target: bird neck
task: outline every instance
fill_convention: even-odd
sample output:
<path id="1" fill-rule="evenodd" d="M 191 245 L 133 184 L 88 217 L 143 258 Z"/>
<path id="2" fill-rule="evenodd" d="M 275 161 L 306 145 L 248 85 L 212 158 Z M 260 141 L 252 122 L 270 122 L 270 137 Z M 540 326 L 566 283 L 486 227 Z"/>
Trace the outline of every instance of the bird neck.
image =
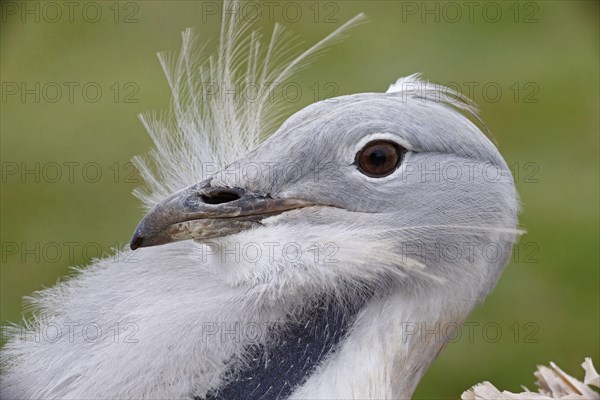
<path id="1" fill-rule="evenodd" d="M 349 302 L 325 295 L 312 301 L 310 305 L 304 305 L 300 308 L 289 310 L 285 323 L 279 327 L 275 327 L 272 333 L 273 339 L 258 346 L 251 346 L 244 358 L 243 367 L 237 370 L 230 370 L 228 374 L 228 383 L 211 392 L 206 396 L 206 400 L 241 398 L 248 400 L 260 400 L 287 398 L 296 389 L 301 386 L 325 359 L 334 352 L 347 335 L 356 316 L 365 305 L 371 295 Z"/>
<path id="2" fill-rule="evenodd" d="M 437 301 L 403 294 L 399 294 L 380 299 L 373 299 L 358 314 L 346 338 L 341 342 L 340 346 L 310 377 L 291 397 L 296 399 L 309 398 L 410 398 L 420 380 L 448 340 L 466 317 L 470 307 L 445 301 L 443 296 L 439 296 Z"/>

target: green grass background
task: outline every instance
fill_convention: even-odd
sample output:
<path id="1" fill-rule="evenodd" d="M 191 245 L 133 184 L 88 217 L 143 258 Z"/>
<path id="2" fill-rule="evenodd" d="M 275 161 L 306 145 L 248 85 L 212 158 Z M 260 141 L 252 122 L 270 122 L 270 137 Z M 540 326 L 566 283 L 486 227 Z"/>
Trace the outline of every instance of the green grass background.
<path id="1" fill-rule="evenodd" d="M 586 355 L 599 362 L 599 55 L 598 2 L 542 1 L 529 6 L 519 2 L 518 22 L 514 22 L 514 3 L 498 3 L 503 13 L 498 23 L 486 22 L 482 15 L 483 1 L 475 10 L 473 23 L 468 20 L 465 5 L 461 6 L 463 17 L 454 24 L 450 8 L 437 23 L 432 16 L 406 15 L 406 3 L 391 1 L 338 1 L 333 8 L 325 2 L 318 3 L 321 12 L 315 24 L 309 2 L 298 2 L 304 14 L 297 23 L 286 22 L 281 13 L 284 2 L 277 5 L 274 20 L 284 23 L 307 43 L 314 43 L 360 11 L 365 12 L 371 22 L 359 27 L 295 78 L 304 90 L 301 100 L 291 105 L 290 113 L 313 101 L 310 84 L 336 82 L 339 94 L 383 90 L 398 77 L 421 71 L 427 79 L 440 83 L 459 82 L 497 83 L 504 91 L 498 102 L 487 101 L 479 88 L 474 96 L 506 159 L 519 173 L 517 185 L 523 206 L 521 225 L 525 230 L 515 262 L 508 266 L 494 293 L 468 319 L 478 323 L 472 343 L 464 329 L 462 339 L 447 347 L 421 382 L 415 397 L 421 399 L 456 398 L 471 385 L 488 379 L 501 388 L 516 391 L 521 383 L 532 386 L 535 365 L 553 360 L 569 372 L 581 375 L 579 365 Z M 135 174 L 131 182 L 123 177 L 131 171 L 126 163 L 135 155 L 147 152 L 152 144 L 136 116 L 139 112 L 168 109 L 169 91 L 155 54 L 162 50 L 179 50 L 181 30 L 194 26 L 204 41 L 218 37 L 218 19 L 210 15 L 204 23 L 201 3 L 189 1 L 137 1 L 136 23 L 114 23 L 111 2 L 98 2 L 104 14 L 98 23 L 87 23 L 76 10 L 72 24 L 65 15 L 58 24 L 10 15 L 2 8 L 0 72 L 2 83 L 97 82 L 104 92 L 97 104 L 84 101 L 78 89 L 71 104 L 66 94 L 56 103 L 9 96 L 1 102 L 1 157 L 4 175 L 9 165 L 59 162 L 97 163 L 102 169 L 102 178 L 96 183 L 86 182 L 78 166 L 71 182 L 65 174 L 56 184 L 30 175 L 24 180 L 11 175 L 3 177 L 1 195 L 1 241 L 31 247 L 40 244 L 41 257 L 38 262 L 32 255 L 2 255 L 0 323 L 20 320 L 23 296 L 55 283 L 73 265 L 85 265 L 99 246 L 108 253 L 111 246 L 125 244 L 144 211 L 130 192 L 141 183 Z M 134 82 L 139 89 L 136 103 L 114 102 L 110 84 Z M 504 332 L 496 343 L 484 339 L 482 326 L 489 322 L 499 323 Z M 538 89 L 534 103 L 526 103 L 524 85 L 531 81 Z M 268 31 L 273 24 L 265 15 L 257 25 Z M 524 24 L 523 19 L 534 9 L 537 22 Z M 516 101 L 510 88 L 516 81 L 522 91 Z M 333 10 L 338 23 L 323 23 L 325 16 Z M 70 257 L 65 242 L 81 243 Z M 63 252 L 54 262 L 53 243 L 59 244 Z M 121 21 L 131 6 L 119 2 Z M 416 7 L 437 7 L 434 2 L 412 2 Z M 116 162 L 121 172 L 115 183 L 112 167 Z M 515 341 L 514 334 L 515 323 L 519 324 L 520 337 Z M 532 344 L 523 335 L 534 332 Z"/>

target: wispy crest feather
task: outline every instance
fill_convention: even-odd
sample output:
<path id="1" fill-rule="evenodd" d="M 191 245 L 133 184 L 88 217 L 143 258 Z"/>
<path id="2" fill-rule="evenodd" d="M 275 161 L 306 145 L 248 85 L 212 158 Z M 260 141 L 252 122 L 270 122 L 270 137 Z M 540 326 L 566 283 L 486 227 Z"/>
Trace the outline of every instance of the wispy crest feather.
<path id="1" fill-rule="evenodd" d="M 215 55 L 205 57 L 204 46 L 198 46 L 196 33 L 191 29 L 186 29 L 182 34 L 182 46 L 178 55 L 160 53 L 159 58 L 172 92 L 172 103 L 170 113 L 164 117 L 151 114 L 139 116 L 156 146 L 146 157 L 134 157 L 134 162 L 146 183 L 146 187 L 137 189 L 133 192 L 149 208 L 170 194 L 205 179 L 219 169 L 255 148 L 261 140 L 273 133 L 285 110 L 284 102 L 277 102 L 269 88 L 275 83 L 280 84 L 308 65 L 317 54 L 342 36 L 345 31 L 366 19 L 363 13 L 357 15 L 320 41 L 301 53 L 297 38 L 279 24 L 275 25 L 268 44 L 263 43 L 261 33 L 250 29 L 252 23 L 242 21 L 233 13 L 228 13 L 222 22 L 219 42 Z M 225 90 L 233 91 L 234 98 L 222 97 Z M 229 9 L 227 2 L 222 9 Z"/>
<path id="2" fill-rule="evenodd" d="M 421 99 L 424 101 L 434 101 L 445 105 L 451 107 L 465 116 L 472 122 L 487 136 L 497 145 L 497 143 L 491 131 L 479 115 L 479 109 L 473 100 L 459 91 L 447 86 L 430 82 L 422 78 L 421 73 L 415 73 L 408 76 L 400 78 L 388 88 L 386 92 L 403 96 L 408 96 Z"/>

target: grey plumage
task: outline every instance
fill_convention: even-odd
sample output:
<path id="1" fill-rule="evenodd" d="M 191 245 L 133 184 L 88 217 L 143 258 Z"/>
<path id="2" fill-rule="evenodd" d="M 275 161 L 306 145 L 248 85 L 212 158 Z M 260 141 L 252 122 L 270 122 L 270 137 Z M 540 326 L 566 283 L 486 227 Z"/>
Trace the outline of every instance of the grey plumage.
<path id="1" fill-rule="evenodd" d="M 159 171 L 140 164 L 152 190 L 143 200 L 155 206 L 133 236 L 137 247 L 175 240 L 196 239 L 136 250 L 134 263 L 102 259 L 69 281 L 41 293 L 32 301 L 40 310 L 30 329 L 50 323 L 95 323 L 105 331 L 116 322 L 135 324 L 138 343 L 127 345 L 109 340 L 89 341 L 83 336 L 38 343 L 15 336 L 2 352 L 7 371 L 2 380 L 3 396 L 31 398 L 180 398 L 216 396 L 249 370 L 257 345 L 266 361 L 279 362 L 268 355 L 288 327 L 316 313 L 315 305 L 330 307 L 342 322 L 333 324 L 332 342 L 317 348 L 323 354 L 286 389 L 288 398 L 408 398 L 453 331 L 494 286 L 516 241 L 518 202 L 510 170 L 491 141 L 483 133 L 474 107 L 455 92 L 426 83 L 414 75 L 397 81 L 388 92 L 349 95 L 313 104 L 291 116 L 272 136 L 257 146 L 261 120 L 248 122 L 253 105 L 236 111 L 211 103 L 201 111 L 191 106 L 198 99 L 177 95 L 181 82 L 174 84 L 176 127 L 173 134 L 163 124 L 146 122 L 158 145 L 154 155 Z M 376 139 L 391 142 L 407 151 L 398 167 L 386 177 L 374 178 L 361 173 L 356 164 L 357 153 Z M 224 324 L 267 326 L 262 336 L 231 341 L 206 336 L 206 327 Z M 228 163 L 223 170 L 206 178 L 198 165 L 198 154 Z M 264 256 L 255 261 L 247 257 L 227 258 L 228 251 L 256 246 Z M 272 210 L 273 202 L 303 202 L 301 207 L 289 207 L 257 218 L 248 209 Z M 150 238 L 186 223 L 186 232 L 149 243 Z M 186 76 L 190 39 L 188 34 L 177 71 Z M 230 25 L 225 25 L 224 52 L 237 48 Z M 218 60 L 226 79 L 237 80 L 232 62 Z M 444 327 L 440 337 L 422 336 L 422 325 Z M 205 197 L 214 191 L 238 193 L 212 203 Z M 211 224 L 228 227 L 243 220 L 229 235 L 211 231 Z M 316 257 L 313 248 L 324 249 L 329 244 L 336 250 L 333 257 Z M 302 253 L 292 259 L 280 250 L 290 243 Z M 286 370 L 290 374 L 309 360 L 301 358 Z M 457 248 L 462 252 L 456 258 L 442 252 Z M 279 383 L 262 381 L 250 390 Z M 280 246 L 271 258 L 272 242 Z M 220 132 L 207 132 L 218 125 Z"/>

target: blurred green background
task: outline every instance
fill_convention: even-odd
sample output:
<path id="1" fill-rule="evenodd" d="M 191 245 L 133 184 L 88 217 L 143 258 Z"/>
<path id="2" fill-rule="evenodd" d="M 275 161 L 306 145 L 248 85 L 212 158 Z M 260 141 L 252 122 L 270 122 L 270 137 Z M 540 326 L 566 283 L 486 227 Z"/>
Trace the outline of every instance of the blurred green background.
<path id="1" fill-rule="evenodd" d="M 310 2 L 275 2 L 271 18 L 266 7 L 256 25 L 268 32 L 275 21 L 283 23 L 311 45 L 357 13 L 366 12 L 370 22 L 357 28 L 294 79 L 302 89 L 302 96 L 290 106 L 290 113 L 335 90 L 336 95 L 366 91 L 383 91 L 399 77 L 418 71 L 433 82 L 457 84 L 480 105 L 482 116 L 494 133 L 504 157 L 513 168 L 523 206 L 521 224 L 526 232 L 494 293 L 468 319 L 476 324 L 471 341 L 465 328 L 461 339 L 447 347 L 420 383 L 416 399 L 458 398 L 465 388 L 487 379 L 501 388 L 516 391 L 524 384 L 533 387 L 535 365 L 555 361 L 568 372 L 583 376 L 579 365 L 587 355 L 600 363 L 599 216 L 599 2 L 478 2 L 471 14 L 464 3 L 370 1 Z M 22 297 L 53 283 L 74 265 L 85 265 L 89 259 L 126 243 L 144 211 L 130 192 L 141 183 L 128 161 L 153 146 L 136 116 L 139 112 L 168 109 L 170 94 L 155 53 L 164 50 L 179 50 L 181 30 L 195 26 L 202 40 L 216 40 L 220 21 L 204 3 L 188 1 L 108 2 L 77 2 L 71 16 L 63 2 L 2 2 L 1 51 L 1 235 L 2 247 L 0 323 L 21 319 Z M 496 341 L 494 329 L 483 331 L 486 323 L 498 324 L 503 332 Z"/>

